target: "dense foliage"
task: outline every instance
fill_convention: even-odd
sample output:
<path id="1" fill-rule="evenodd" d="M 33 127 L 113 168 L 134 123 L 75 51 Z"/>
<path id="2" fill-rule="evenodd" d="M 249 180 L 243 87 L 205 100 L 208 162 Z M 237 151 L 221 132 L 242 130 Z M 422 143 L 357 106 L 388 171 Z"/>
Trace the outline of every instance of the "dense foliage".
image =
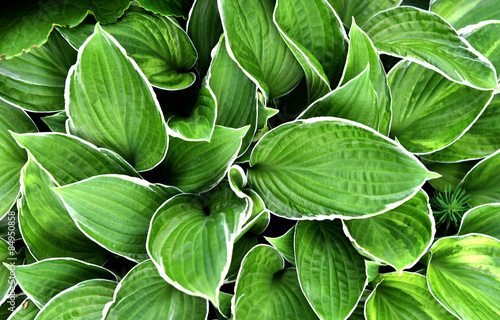
<path id="1" fill-rule="evenodd" d="M 59 0 L 51 1 L 17 1 L 3 8 L 0 17 L 0 211 L 0 319 L 236 319 L 381 319 L 500 319 L 500 99 L 497 74 L 500 69 L 500 1 L 496 0 L 404 0 L 118 0 Z"/>

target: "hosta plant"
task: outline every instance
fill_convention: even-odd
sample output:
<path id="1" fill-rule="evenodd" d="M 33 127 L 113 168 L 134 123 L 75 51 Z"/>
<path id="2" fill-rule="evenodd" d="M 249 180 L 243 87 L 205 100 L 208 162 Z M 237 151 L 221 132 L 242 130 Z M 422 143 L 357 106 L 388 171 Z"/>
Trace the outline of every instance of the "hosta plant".
<path id="1" fill-rule="evenodd" d="M 0 16 L 0 255 L 0 319 L 189 319 L 302 319 L 448 319 L 487 320 L 500 319 L 500 100 L 498 74 L 500 67 L 500 2 L 496 0 L 450 0 L 422 1 L 375 0 L 152 0 L 88 1 L 59 0 L 53 1 L 19 1 L 3 7 Z"/>

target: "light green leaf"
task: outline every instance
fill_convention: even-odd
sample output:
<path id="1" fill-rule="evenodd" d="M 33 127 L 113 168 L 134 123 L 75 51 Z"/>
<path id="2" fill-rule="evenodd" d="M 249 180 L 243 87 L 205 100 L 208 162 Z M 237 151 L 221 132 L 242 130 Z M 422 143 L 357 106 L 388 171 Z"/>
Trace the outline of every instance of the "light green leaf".
<path id="1" fill-rule="evenodd" d="M 65 124 L 68 118 L 65 111 L 61 111 L 61 112 L 48 116 L 42 117 L 41 120 L 45 122 L 45 123 L 49 128 L 52 132 L 65 133 L 66 133 L 66 129 Z"/>
<path id="2" fill-rule="evenodd" d="M 317 314 L 323 319 L 344 319 L 350 315 L 358 303 L 368 282 L 365 262 L 344 234 L 342 230 L 342 224 L 340 220 L 332 221 L 299 221 L 295 228 L 295 257 L 300 284 L 305 295 Z"/>
<path id="3" fill-rule="evenodd" d="M 52 298 L 39 312 L 35 319 L 38 320 L 57 320 L 74 319 L 89 320 L 100 319 L 105 304 L 112 300 L 113 294 L 117 285 L 117 282 L 106 280 L 86 280 L 61 292 Z"/>
<path id="4" fill-rule="evenodd" d="M 500 240 L 500 203 L 494 203 L 492 204 L 487 204 L 475 207 L 466 212 L 463 217 L 460 228 L 458 232 L 459 235 L 465 235 L 471 233 L 476 233 L 490 236 Z"/>
<path id="5" fill-rule="evenodd" d="M 282 256 L 270 246 L 262 245 L 258 245 L 251 250 L 246 256 L 242 264 L 235 288 L 235 295 L 232 302 L 233 317 L 238 320 L 255 319 L 267 320 L 284 319 L 291 320 L 295 319 L 299 320 L 318 319 L 314 312 L 309 305 L 303 294 L 297 276 L 296 268 L 288 268 L 284 269 L 284 262 Z"/>
<path id="6" fill-rule="evenodd" d="M 281 35 L 291 51 L 302 67 L 306 77 L 308 89 L 308 100 L 311 102 L 321 97 L 330 91 L 330 86 L 335 87 L 340 80 L 347 53 L 347 37 L 341 21 L 327 1 L 321 0 L 308 1 L 302 0 L 278 0 L 274 14 L 274 21 Z"/>
<path id="7" fill-rule="evenodd" d="M 494 36 L 500 32 L 500 21 L 485 21 L 462 30 L 460 35 L 466 39 L 474 48 L 485 56 L 492 64 L 497 72 L 497 75 L 500 74 L 500 41 Z M 497 9 L 498 19 L 500 19 L 500 10 Z"/>
<path id="8" fill-rule="evenodd" d="M 0 60 L 4 58 L 9 59 L 40 46 L 46 42 L 54 26 L 74 27 L 84 20 L 89 12 L 93 13 L 97 20 L 102 23 L 112 23 L 116 21 L 130 5 L 130 1 L 124 0 L 112 1 L 112 2 L 100 0 L 82 0 L 78 1 L 66 0 L 60 0 L 56 2 L 50 1 L 23 1 L 14 3 L 3 9 L 0 19 Z"/>
<path id="9" fill-rule="evenodd" d="M 157 211 L 151 221 L 147 245 L 148 253 L 164 279 L 178 289 L 189 294 L 206 298 L 217 306 L 219 302 L 218 293 L 229 268 L 235 238 L 241 230 L 249 204 L 247 200 L 239 198 L 231 189 L 226 181 L 209 192 L 202 195 L 183 194 L 173 197 L 162 205 Z"/>
<path id="10" fill-rule="evenodd" d="M 148 259 L 146 248 L 146 240 L 150 221 L 154 213 L 167 198 L 146 181 L 140 179 L 117 175 L 100 175 L 72 184 L 57 188 L 52 188 L 62 199 L 71 217 L 84 234 L 98 244 L 112 252 L 138 262 Z M 174 190 L 172 195 L 180 192 Z"/>
<path id="11" fill-rule="evenodd" d="M 296 118 L 301 119 L 305 119 L 323 116 L 330 116 L 352 120 L 368 126 L 376 130 L 379 129 L 385 110 L 378 110 L 377 92 L 375 91 L 370 78 L 370 67 L 368 66 L 364 71 L 341 87 L 339 87 L 313 103 L 301 114 Z"/>
<path id="12" fill-rule="evenodd" d="M 64 90 L 66 77 L 71 66 L 76 62 L 77 52 L 55 31 L 49 38 L 47 42 L 38 48 L 33 49 L 32 51 L 10 60 L 4 60 L 0 61 L 0 98 L 12 104 L 24 109 L 32 111 L 55 111 L 64 109 Z"/>
<path id="13" fill-rule="evenodd" d="M 495 0 L 436 0 L 431 2 L 430 10 L 438 14 L 449 22 L 454 28 L 458 29 L 488 20 L 500 20 L 500 8 Z"/>
<path id="14" fill-rule="evenodd" d="M 281 236 L 275 238 L 269 237 L 264 237 L 274 248 L 276 250 L 283 255 L 286 260 L 293 265 L 295 265 L 294 239 L 295 231 L 295 227 L 291 227 L 286 233 Z"/>
<path id="15" fill-rule="evenodd" d="M 443 74 L 448 78 L 453 81 L 482 89 L 493 89 L 498 90 L 496 73 L 492 64 L 466 42 L 463 38 L 459 37 L 456 31 L 448 23 L 439 16 L 431 12 L 411 7 L 399 7 L 381 12 L 369 20 L 363 27 L 379 51 L 396 56 L 405 57 Z"/>
<path id="16" fill-rule="evenodd" d="M 207 72 L 211 62 L 211 55 L 212 49 L 216 46 L 223 31 L 217 4 L 217 1 L 209 0 L 195 0 L 187 22 L 187 33 L 194 44 L 198 53 L 198 59 L 196 64 L 196 68 L 201 76 L 203 77 Z"/>
<path id="17" fill-rule="evenodd" d="M 214 50 L 214 55 L 210 69 L 211 76 L 209 80 L 209 84 L 217 101 L 217 115 L 216 124 L 218 125 L 237 129 L 250 125 L 249 129 L 243 140 L 239 155 L 243 154 L 248 148 L 256 131 L 258 117 L 257 90 L 256 86 L 230 57 L 226 48 L 225 40 L 223 37 Z"/>
<path id="18" fill-rule="evenodd" d="M 407 61 L 402 61 L 391 70 L 388 76 L 393 98 L 393 117 L 390 136 L 397 139 L 406 149 L 413 153 L 422 154 L 433 152 L 449 145 L 459 138 L 469 129 L 492 99 L 493 91 L 481 91 L 449 80 L 440 74 L 415 63 Z"/>
<path id="19" fill-rule="evenodd" d="M 402 1 L 398 0 L 326 0 L 331 4 L 342 20 L 347 27 L 351 27 L 351 23 L 353 18 L 354 18 L 362 25 L 372 16 L 380 11 L 388 9 L 396 6 Z"/>
<path id="20" fill-rule="evenodd" d="M 36 316 L 40 310 L 31 300 L 27 299 L 25 299 L 9 316 L 6 320 L 34 320 Z"/>
<path id="21" fill-rule="evenodd" d="M 71 68 L 66 85 L 66 111 L 69 117 L 71 132 L 84 139 L 95 144 L 115 151 L 139 171 L 149 170 L 158 164 L 164 158 L 167 147 L 168 140 L 164 118 L 155 95 L 145 76 L 134 61 L 126 56 L 125 51 L 116 40 L 97 24 L 93 34 L 79 50 L 77 63 Z M 119 74 L 112 70 L 120 70 Z"/>
<path id="22" fill-rule="evenodd" d="M 248 174 L 249 184 L 263 199 L 269 209 L 277 215 L 295 219 L 331 219 L 335 217 L 350 218 L 361 218 L 391 210 L 412 197 L 428 178 L 436 178 L 437 174 L 428 171 L 410 154 L 399 145 L 370 128 L 347 120 L 327 117 L 289 122 L 274 129 L 262 138 L 252 152 Z"/>
<path id="23" fill-rule="evenodd" d="M 239 270 L 242 262 L 247 253 L 254 247 L 259 243 L 257 237 L 253 236 L 242 236 L 235 242 L 232 255 L 231 262 L 225 281 L 225 283 L 231 283 L 236 281 Z M 223 301 L 219 301 L 219 308 L 221 305 Z M 219 299 L 221 299 L 223 295 L 219 294 Z"/>
<path id="24" fill-rule="evenodd" d="M 444 308 L 435 299 L 428 289 L 426 278 L 423 276 L 415 273 L 403 272 L 401 276 L 396 273 L 380 274 L 374 282 L 376 287 L 366 302 L 365 310 L 366 320 L 374 320 L 399 319 L 418 320 L 426 319 L 433 320 L 451 320 L 456 318 Z"/>
<path id="25" fill-rule="evenodd" d="M 500 149 L 498 151 L 485 158 L 474 166 L 466 175 L 460 183 L 459 186 L 463 188 L 469 196 L 469 203 L 472 207 L 483 204 L 499 202 L 500 196 Z"/>
<path id="26" fill-rule="evenodd" d="M 122 174 L 133 176 L 140 177 L 138 173 L 129 165 L 124 162 L 121 158 L 112 152 L 100 149 L 84 140 L 70 135 L 57 133 L 42 133 L 38 134 L 12 134 L 19 145 L 27 149 L 36 161 L 49 172 L 60 185 L 72 183 L 98 175 L 105 174 Z"/>
<path id="27" fill-rule="evenodd" d="M 56 259 L 47 259 L 28 265 L 16 266 L 15 271 L 15 275 L 19 285 L 25 294 L 40 308 L 56 295 L 61 292 L 85 280 L 96 279 L 116 280 L 116 276 L 113 273 L 102 267 L 77 260 L 69 258 L 58 258 Z"/>
<path id="28" fill-rule="evenodd" d="M 298 83 L 303 76 L 302 69 L 292 53 L 282 39 L 272 19 L 274 3 L 276 1 L 270 0 L 247 1 L 243 0 L 219 0 L 218 4 L 224 30 L 226 36 L 228 51 L 230 55 L 262 89 L 267 100 L 277 98 L 291 91 Z"/>
<path id="29" fill-rule="evenodd" d="M 432 256 L 427 271 L 427 276 L 429 288 L 434 297 L 451 312 L 461 319 L 487 320 L 494 319 L 500 314 L 500 261 L 500 240 L 480 235 L 469 235 L 460 237 L 449 237 L 438 240 L 431 248 Z"/>
<path id="30" fill-rule="evenodd" d="M 3 263 L 0 266 L 0 304 L 7 303 L 6 301 L 9 297 L 13 291 L 16 281 L 15 279 L 9 278 L 11 274 L 15 269 L 15 265 L 17 261 L 16 252 L 14 246 L 14 241 L 11 239 L 9 239 L 10 243 L 3 239 L 0 239 L 0 263 Z"/>
<path id="31" fill-rule="evenodd" d="M 89 239 L 79 230 L 66 210 L 65 205 L 50 188 L 59 186 L 52 176 L 31 157 L 22 171 L 21 182 L 22 199 L 18 201 L 20 230 L 24 241 L 30 252 L 37 260 L 59 257 L 70 257 L 91 263 L 102 264 L 110 258 L 109 254 Z"/>
<path id="32" fill-rule="evenodd" d="M 138 4 L 142 7 L 146 9 L 155 13 L 160 14 L 164 16 L 169 16 L 173 15 L 177 17 L 181 17 L 185 19 L 188 17 L 188 13 L 192 5 L 193 0 L 170 0 L 166 1 L 158 0 L 137 0 Z"/>
<path id="33" fill-rule="evenodd" d="M 402 274 L 403 269 L 407 269 L 416 264 L 419 260 L 427 251 L 433 242 L 435 231 L 435 224 L 429 204 L 429 198 L 425 192 L 420 190 L 414 197 L 397 207 L 383 214 L 365 219 L 348 220 L 344 221 L 345 230 L 349 238 L 353 240 L 355 245 L 364 253 L 378 261 L 391 266 L 400 274 Z"/>
<path id="34" fill-rule="evenodd" d="M 107 304 L 103 312 L 103 320 L 154 319 L 197 320 L 204 320 L 208 314 L 207 302 L 206 300 L 188 295 L 176 289 L 165 281 L 160 275 L 154 264 L 149 260 L 141 263 L 134 267 L 120 282 L 114 294 L 113 301 Z"/>
<path id="35" fill-rule="evenodd" d="M 212 138 L 210 142 L 200 141 L 187 141 L 177 138 L 171 138 L 169 150 L 166 157 L 159 167 L 163 183 L 177 187 L 185 192 L 201 192 L 209 190 L 219 183 L 231 166 L 239 151 L 246 129 L 234 129 L 216 126 Z"/>
<path id="36" fill-rule="evenodd" d="M 430 184 L 436 189 L 440 191 L 444 191 L 451 186 L 452 191 L 457 186 L 467 173 L 477 162 L 475 161 L 466 161 L 464 162 L 450 163 L 432 162 L 425 159 L 421 158 L 421 162 L 425 165 L 427 169 L 433 172 L 439 173 L 441 177 L 437 179 L 429 180 Z"/>
<path id="37" fill-rule="evenodd" d="M 26 152 L 19 147 L 9 132 L 9 130 L 22 133 L 27 132 L 37 132 L 37 128 L 33 122 L 25 112 L 6 103 L 0 100 L 0 219 L 6 215 L 12 207 L 17 199 L 20 192 L 20 183 L 19 181 L 21 170 L 27 160 Z"/>
<path id="38" fill-rule="evenodd" d="M 382 62 L 380 60 L 377 50 L 367 34 L 360 29 L 354 21 L 349 34 L 350 38 L 348 55 L 344 73 L 342 77 L 341 84 L 345 84 L 359 75 L 369 66 L 369 71 L 370 79 L 374 89 L 377 94 L 377 104 L 375 110 L 371 113 L 375 113 L 378 127 L 375 129 L 385 135 L 389 133 L 391 118 L 391 93 L 388 85 L 387 78 Z"/>

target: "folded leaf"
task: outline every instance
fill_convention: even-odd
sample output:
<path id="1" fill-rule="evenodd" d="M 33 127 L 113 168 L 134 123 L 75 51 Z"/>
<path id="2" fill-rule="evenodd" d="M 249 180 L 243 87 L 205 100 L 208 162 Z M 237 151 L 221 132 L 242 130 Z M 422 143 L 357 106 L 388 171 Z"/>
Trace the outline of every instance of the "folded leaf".
<path id="1" fill-rule="evenodd" d="M 295 254 L 294 245 L 295 227 L 291 227 L 286 233 L 279 237 L 274 238 L 268 237 L 264 237 L 274 248 L 276 250 L 283 255 L 286 260 L 293 265 L 295 265 Z"/>
<path id="2" fill-rule="evenodd" d="M 342 230 L 342 225 L 340 220 L 332 221 L 301 221 L 297 223 L 295 230 L 295 240 L 294 244 L 297 269 L 301 287 L 310 304 L 322 319 L 345 319 L 356 307 L 368 282 L 365 262 L 344 234 Z"/>
<path id="3" fill-rule="evenodd" d="M 436 0 L 431 2 L 430 10 L 438 14 L 449 22 L 454 28 L 458 29 L 488 20 L 500 20 L 500 8 L 495 0 Z"/>
<path id="4" fill-rule="evenodd" d="M 433 242 L 435 230 L 435 225 L 429 204 L 429 199 L 427 195 L 424 191 L 420 190 L 414 197 L 394 209 L 379 215 L 365 219 L 348 220 L 344 221 L 345 230 L 348 236 L 361 251 L 371 257 L 376 261 L 380 261 L 393 267 L 400 275 L 404 269 L 412 268 L 427 251 Z"/>
<path id="5" fill-rule="evenodd" d="M 69 117 L 70 124 L 70 130 L 73 134 L 83 138 L 88 141 L 115 151 L 139 171 L 149 170 L 158 164 L 164 158 L 167 147 L 168 140 L 164 118 L 155 95 L 145 76 L 134 61 L 127 57 L 124 50 L 113 37 L 96 25 L 95 32 L 79 50 L 78 62 L 71 68 L 66 87 L 66 111 Z M 114 70 L 120 70 L 118 76 Z"/>
<path id="6" fill-rule="evenodd" d="M 167 1 L 155 0 L 138 0 L 139 5 L 144 8 L 155 13 L 160 14 L 164 16 L 169 16 L 173 15 L 177 17 L 181 17 L 185 19 L 187 18 L 189 10 L 190 10 L 193 0 L 171 0 Z"/>
<path id="7" fill-rule="evenodd" d="M 379 12 L 390 8 L 395 7 L 402 1 L 398 0 L 347 0 L 326 0 L 331 4 L 342 20 L 347 27 L 351 27 L 351 22 L 354 17 L 357 22 L 363 25 L 370 17 Z"/>
<path id="8" fill-rule="evenodd" d="M 259 0 L 255 1 L 237 0 L 219 0 L 218 4 L 228 48 L 229 54 L 263 90 L 267 99 L 274 99 L 286 94 L 294 88 L 303 76 L 301 67 L 281 37 L 273 21 L 272 17 L 274 4 L 274 0 Z"/>
<path id="9" fill-rule="evenodd" d="M 474 233 L 481 234 L 493 237 L 500 240 L 500 204 L 496 203 L 488 204 L 475 207 L 466 212 L 463 217 L 460 228 L 458 232 L 459 235 L 465 235 L 470 233 Z"/>
<path id="10" fill-rule="evenodd" d="M 438 177 L 437 175 L 428 171 L 410 154 L 399 145 L 369 128 L 350 121 L 336 118 L 324 117 L 286 123 L 272 130 L 261 139 L 252 152 L 248 174 L 249 184 L 263 199 L 269 209 L 277 215 L 294 219 L 331 219 L 335 217 L 350 218 L 361 218 L 391 210 L 412 197 L 427 179 Z"/>
<path id="11" fill-rule="evenodd" d="M 297 276 L 296 268 L 284 268 L 284 262 L 282 256 L 270 246 L 262 245 L 258 245 L 251 250 L 246 256 L 242 264 L 235 288 L 235 295 L 232 302 L 233 317 L 238 320 L 253 319 L 260 319 L 264 320 L 281 319 L 297 320 L 318 319 L 314 312 L 309 305 L 303 294 Z"/>
<path id="12" fill-rule="evenodd" d="M 113 296 L 113 301 L 107 304 L 103 312 L 103 320 L 154 319 L 162 319 L 166 317 L 171 319 L 186 320 L 205 320 L 208 314 L 207 303 L 204 299 L 188 295 L 176 289 L 165 281 L 160 275 L 154 264 L 149 260 L 141 263 L 134 267 L 120 282 Z"/>
<path id="13" fill-rule="evenodd" d="M 396 56 L 405 57 L 443 74 L 446 77 L 453 81 L 481 89 L 493 89 L 498 90 L 496 73 L 492 64 L 460 37 L 447 21 L 434 13 L 410 7 L 399 7 L 381 12 L 369 20 L 363 27 L 379 51 Z"/>
<path id="14" fill-rule="evenodd" d="M 480 235 L 470 235 L 458 237 L 448 237 L 438 240 L 431 248 L 432 256 L 427 269 L 428 286 L 433 296 L 453 314 L 462 319 L 495 319 L 500 313 L 500 288 L 498 284 L 500 280 L 500 240 Z"/>
<path id="15" fill-rule="evenodd" d="M 425 277 L 415 273 L 403 272 L 401 276 L 396 273 L 381 274 L 375 279 L 374 284 L 376 287 L 366 302 L 365 312 L 367 320 L 406 319 L 422 319 L 451 320 L 456 318 L 444 308 L 435 299 L 429 291 Z"/>

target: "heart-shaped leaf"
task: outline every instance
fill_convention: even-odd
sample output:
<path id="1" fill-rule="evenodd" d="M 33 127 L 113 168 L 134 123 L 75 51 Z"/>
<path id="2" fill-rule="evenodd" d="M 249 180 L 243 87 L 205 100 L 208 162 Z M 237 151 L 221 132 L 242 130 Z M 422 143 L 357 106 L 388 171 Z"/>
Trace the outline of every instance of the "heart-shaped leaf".
<path id="1" fill-rule="evenodd" d="M 276 250 L 269 246 L 263 245 L 258 245 L 248 253 L 243 261 L 236 284 L 235 291 L 235 295 L 232 301 L 233 316 L 235 320 L 256 319 L 268 320 L 277 319 L 301 320 L 314 319 L 319 319 L 309 305 L 301 290 L 295 268 L 284 268 L 284 262 L 282 257 Z"/>
<path id="2" fill-rule="evenodd" d="M 189 294 L 206 298 L 218 306 L 218 293 L 227 273 L 230 263 L 235 238 L 241 230 L 249 204 L 247 200 L 239 198 L 231 189 L 226 181 L 209 192 L 202 195 L 183 194 L 173 197 L 162 205 L 155 214 L 151 221 L 147 245 L 148 253 L 160 272 L 163 278 L 178 289 Z"/>
<path id="3" fill-rule="evenodd" d="M 176 289 L 165 281 L 160 275 L 154 264 L 149 260 L 141 263 L 134 267 L 120 282 L 113 296 L 113 301 L 107 304 L 103 312 L 103 320 L 153 319 L 161 319 L 165 318 L 183 320 L 205 320 L 208 314 L 207 301 L 201 298 L 188 295 Z"/>
<path id="4" fill-rule="evenodd" d="M 400 275 L 393 273 L 381 274 L 374 280 L 373 285 L 377 285 L 366 302 L 365 310 L 366 320 L 405 319 L 420 319 L 451 320 L 456 318 L 444 308 L 439 303 L 430 292 L 427 286 L 427 282 L 424 276 L 414 273 L 404 272 Z"/>
<path id="5" fill-rule="evenodd" d="M 451 312 L 462 319 L 482 319 L 487 320 L 496 318 L 500 312 L 500 255 L 500 240 L 480 235 L 469 235 L 458 237 L 449 237 L 438 240 L 431 248 L 432 256 L 428 266 L 427 273 L 428 284 L 432 294 Z"/>
<path id="6" fill-rule="evenodd" d="M 451 24 L 454 28 L 458 29 L 484 21 L 491 20 L 500 20 L 500 8 L 495 0 L 436 0 L 431 2 L 430 10 L 438 14 Z"/>
<path id="7" fill-rule="evenodd" d="M 66 111 L 69 117 L 69 128 L 72 133 L 83 138 L 88 141 L 115 151 L 139 171 L 149 170 L 158 164 L 164 158 L 167 147 L 168 140 L 165 121 L 154 92 L 145 76 L 134 61 L 126 56 L 125 51 L 117 41 L 97 24 L 94 32 L 79 50 L 77 63 L 71 68 L 66 85 Z M 120 77 L 115 74 L 112 70 L 120 70 Z"/>
<path id="8" fill-rule="evenodd" d="M 476 233 L 490 236 L 495 238 L 500 241 L 500 204 L 496 203 L 492 204 L 488 204 L 475 207 L 471 209 L 464 214 L 458 234 L 461 235 L 465 235 L 471 233 Z"/>
<path id="9" fill-rule="evenodd" d="M 228 48 L 229 54 L 252 78 L 264 92 L 267 100 L 279 97 L 291 91 L 298 83 L 303 75 L 302 69 L 292 53 L 282 39 L 272 20 L 274 0 L 258 0 L 254 1 L 238 0 L 219 0 L 218 4 Z M 246 19 L 250 15 L 253 19 Z"/>
<path id="10" fill-rule="evenodd" d="M 64 109 L 64 90 L 66 77 L 71 66 L 76 62 L 77 52 L 60 36 L 58 32 L 53 32 L 46 43 L 28 53 L 10 60 L 0 61 L 0 97 L 6 101 L 21 108 L 33 111 L 55 111 Z M 27 96 L 26 92 L 30 92 Z"/>
<path id="11" fill-rule="evenodd" d="M 498 90 L 497 79 L 495 70 L 491 63 L 475 50 L 441 17 L 431 12 L 411 7 L 399 7 L 381 12 L 369 20 L 363 27 L 377 48 L 381 52 L 400 57 L 406 57 L 429 68 L 433 69 L 453 81 L 482 89 L 491 89 Z"/>
<path id="12" fill-rule="evenodd" d="M 402 1 L 398 0 L 347 0 L 349 1 L 341 0 L 326 0 L 331 4 L 342 20 L 347 27 L 351 27 L 351 21 L 355 18 L 357 22 L 363 25 L 370 17 L 379 12 L 396 6 Z"/>
<path id="13" fill-rule="evenodd" d="M 323 319 L 344 319 L 350 315 L 358 303 L 368 282 L 365 262 L 363 258 L 356 250 L 342 231 L 342 224 L 340 220 L 332 221 L 298 221 L 295 230 L 295 256 L 298 274 L 302 290 L 317 314 Z"/>
<path id="14" fill-rule="evenodd" d="M 413 196 L 427 179 L 438 176 L 428 171 L 410 154 L 399 145 L 370 128 L 344 119 L 323 117 L 286 123 L 272 130 L 261 139 L 252 152 L 248 174 L 249 184 L 263 199 L 269 209 L 277 215 L 295 219 L 330 219 L 335 217 L 358 218 L 380 213 L 393 209 Z"/>
<path id="15" fill-rule="evenodd" d="M 142 261 L 148 259 L 146 248 L 146 241 L 150 220 L 155 212 L 166 199 L 180 192 L 172 187 L 169 194 L 164 194 L 146 181 L 126 176 L 112 175 L 101 175 L 72 184 L 53 189 L 61 198 L 77 226 L 91 239 L 111 252 L 118 254 L 134 261 Z"/>
<path id="16" fill-rule="evenodd" d="M 102 311 L 107 302 L 112 300 L 113 294 L 117 285 L 117 282 L 106 280 L 94 280 L 82 281 L 76 285 L 65 290 L 56 295 L 41 309 L 35 319 L 40 320 L 67 319 L 101 319 Z"/>
<path id="17" fill-rule="evenodd" d="M 412 267 L 427 251 L 433 242 L 435 230 L 435 225 L 429 204 L 429 199 L 426 193 L 421 190 L 412 198 L 394 209 L 379 215 L 365 219 L 346 220 L 344 223 L 346 234 L 353 240 L 355 245 L 364 253 L 376 260 L 394 267 L 400 275 L 404 269 Z"/>

